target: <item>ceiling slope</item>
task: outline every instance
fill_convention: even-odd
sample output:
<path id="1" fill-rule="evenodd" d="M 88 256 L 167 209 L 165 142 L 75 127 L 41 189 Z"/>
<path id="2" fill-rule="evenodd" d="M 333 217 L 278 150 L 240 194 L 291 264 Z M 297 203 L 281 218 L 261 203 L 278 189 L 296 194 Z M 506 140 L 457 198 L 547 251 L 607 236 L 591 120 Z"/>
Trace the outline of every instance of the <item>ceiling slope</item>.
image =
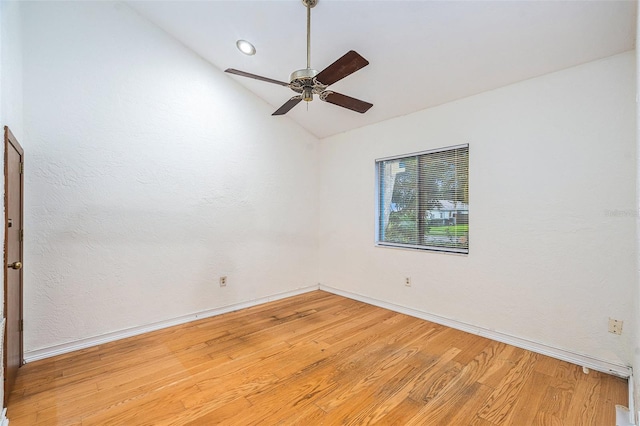
<path id="1" fill-rule="evenodd" d="M 370 65 L 331 86 L 332 90 L 375 104 L 366 114 L 360 114 L 316 99 L 310 103 L 301 103 L 284 117 L 273 117 L 274 120 L 292 119 L 320 138 L 410 113 L 520 81 L 634 49 L 636 13 L 636 1 L 405 1 L 321 0 L 312 11 L 311 32 L 311 67 L 320 71 L 350 50 L 355 50 L 369 61 Z M 232 68 L 287 82 L 290 72 L 306 66 L 306 11 L 300 0 L 254 1 L 128 1 L 129 5 L 221 70 Z M 295 94 L 288 88 L 233 75 L 228 76 L 273 106 L 274 111 Z M 246 38 L 257 47 L 255 56 L 245 56 L 236 49 L 235 41 Z"/>

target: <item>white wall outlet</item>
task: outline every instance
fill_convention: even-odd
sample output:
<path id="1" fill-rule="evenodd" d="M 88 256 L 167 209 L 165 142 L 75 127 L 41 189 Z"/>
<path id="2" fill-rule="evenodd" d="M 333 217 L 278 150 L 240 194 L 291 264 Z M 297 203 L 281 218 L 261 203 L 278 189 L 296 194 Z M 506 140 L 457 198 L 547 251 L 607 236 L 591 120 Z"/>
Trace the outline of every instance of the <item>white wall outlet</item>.
<path id="1" fill-rule="evenodd" d="M 411 277 L 406 277 L 405 280 L 405 286 L 410 287 L 411 287 Z"/>
<path id="2" fill-rule="evenodd" d="M 227 283 L 227 276 L 221 276 L 219 280 L 220 286 L 221 287 L 226 287 Z"/>
<path id="3" fill-rule="evenodd" d="M 621 335 L 623 326 L 623 321 L 610 318 L 609 317 L 609 321 L 608 332 L 616 334 Z"/>

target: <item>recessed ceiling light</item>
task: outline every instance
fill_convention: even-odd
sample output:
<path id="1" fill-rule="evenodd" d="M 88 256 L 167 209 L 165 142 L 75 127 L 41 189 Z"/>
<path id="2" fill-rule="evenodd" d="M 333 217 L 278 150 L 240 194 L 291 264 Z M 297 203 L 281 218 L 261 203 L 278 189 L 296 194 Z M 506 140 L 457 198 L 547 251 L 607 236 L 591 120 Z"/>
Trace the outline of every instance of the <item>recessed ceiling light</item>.
<path id="1" fill-rule="evenodd" d="M 253 55 L 257 52 L 256 51 L 255 47 L 249 42 L 245 40 L 238 40 L 236 43 L 237 48 L 243 53 L 247 55 Z"/>

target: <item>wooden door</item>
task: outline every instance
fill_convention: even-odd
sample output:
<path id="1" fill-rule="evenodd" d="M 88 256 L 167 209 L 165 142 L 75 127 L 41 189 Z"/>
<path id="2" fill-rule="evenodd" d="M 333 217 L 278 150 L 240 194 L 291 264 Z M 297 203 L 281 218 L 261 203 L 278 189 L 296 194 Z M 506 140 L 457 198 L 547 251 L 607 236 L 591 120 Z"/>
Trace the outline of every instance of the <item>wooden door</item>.
<path id="1" fill-rule="evenodd" d="M 23 364 L 23 323 L 22 319 L 23 273 L 22 265 L 23 253 L 23 150 L 9 129 L 5 126 L 5 245 L 4 310 L 6 325 L 4 348 L 5 383 L 4 388 L 4 406 L 7 407 L 7 401 L 15 380 L 18 368 Z"/>

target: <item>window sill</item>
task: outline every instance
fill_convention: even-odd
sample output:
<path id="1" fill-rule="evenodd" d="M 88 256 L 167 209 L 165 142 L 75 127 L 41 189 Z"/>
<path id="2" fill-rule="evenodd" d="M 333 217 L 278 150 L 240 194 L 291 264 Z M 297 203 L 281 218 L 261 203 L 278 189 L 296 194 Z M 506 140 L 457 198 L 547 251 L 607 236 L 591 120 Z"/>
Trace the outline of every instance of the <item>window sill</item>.
<path id="1" fill-rule="evenodd" d="M 398 249 L 400 250 L 417 251 L 433 253 L 442 254 L 461 256 L 467 257 L 469 255 L 469 251 L 455 251 L 435 248 L 420 246 L 412 246 L 396 244 L 382 243 L 375 243 L 375 247 L 380 248 Z"/>

